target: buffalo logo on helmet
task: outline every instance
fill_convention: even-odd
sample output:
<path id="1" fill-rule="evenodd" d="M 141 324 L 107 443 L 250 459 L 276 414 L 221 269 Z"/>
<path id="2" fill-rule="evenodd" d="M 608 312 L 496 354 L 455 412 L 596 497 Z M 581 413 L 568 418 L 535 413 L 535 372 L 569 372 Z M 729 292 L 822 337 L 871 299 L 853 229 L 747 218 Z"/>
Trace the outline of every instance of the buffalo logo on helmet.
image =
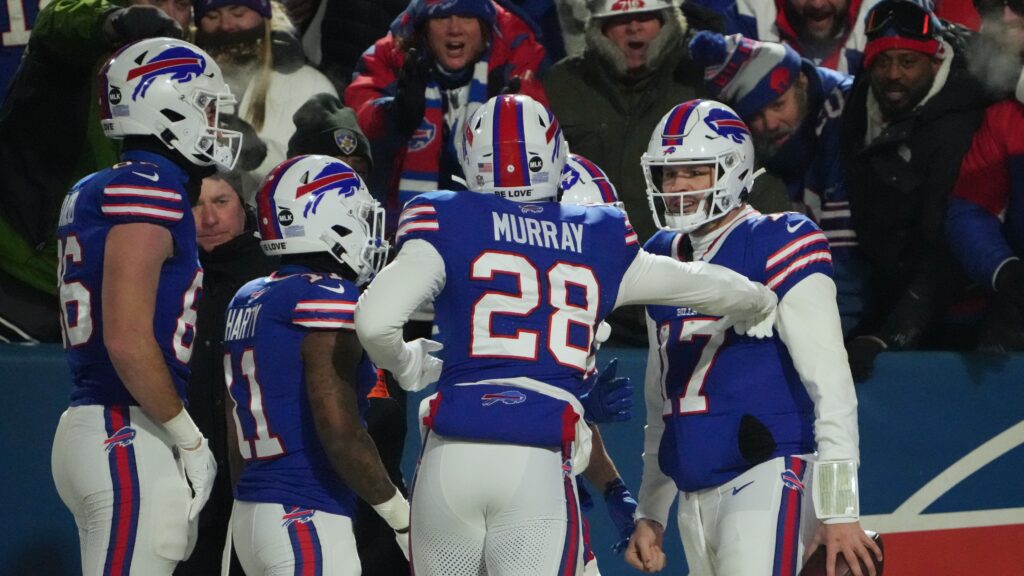
<path id="1" fill-rule="evenodd" d="M 734 114 L 727 110 L 720 108 L 712 108 L 704 119 L 705 124 L 718 135 L 729 139 L 736 143 L 743 143 L 750 135 L 749 131 L 745 123 Z"/>
<path id="2" fill-rule="evenodd" d="M 360 184 L 359 177 L 350 169 L 346 166 L 338 164 L 330 164 L 311 181 L 299 187 L 296 191 L 296 200 L 308 194 L 312 195 L 304 209 L 304 216 L 308 218 L 311 213 L 316 213 L 320 203 L 328 192 L 335 192 L 338 197 L 352 197 L 358 189 Z"/>
<path id="3" fill-rule="evenodd" d="M 206 69 L 206 59 L 195 51 L 183 46 L 176 46 L 165 50 L 143 64 L 131 69 L 126 77 L 128 81 L 140 79 L 132 94 L 132 101 L 145 96 L 149 86 L 161 76 L 169 76 L 169 80 L 184 84 L 205 73 Z"/>
<path id="4" fill-rule="evenodd" d="M 136 431 L 130 427 L 122 427 L 104 441 L 105 451 L 109 453 L 116 447 L 127 447 L 132 444 L 136 436 Z"/>
<path id="5" fill-rule="evenodd" d="M 340 128 L 334 131 L 334 142 L 342 153 L 347 156 L 352 155 L 356 150 L 358 143 L 355 135 L 350 129 Z"/>
<path id="6" fill-rule="evenodd" d="M 561 183 L 563 190 L 567 190 L 570 189 L 578 183 L 580 179 L 580 173 L 571 166 L 567 164 L 563 172 Z"/>

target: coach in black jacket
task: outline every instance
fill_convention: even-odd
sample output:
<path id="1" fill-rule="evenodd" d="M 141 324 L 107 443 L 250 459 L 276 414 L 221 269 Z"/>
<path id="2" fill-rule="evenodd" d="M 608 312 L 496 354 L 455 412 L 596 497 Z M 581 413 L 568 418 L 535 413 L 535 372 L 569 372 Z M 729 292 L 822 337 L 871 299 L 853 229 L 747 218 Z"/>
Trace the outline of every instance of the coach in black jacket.
<path id="1" fill-rule="evenodd" d="M 864 317 L 847 346 L 852 372 L 857 381 L 870 377 L 875 356 L 884 349 L 893 350 L 931 345 L 935 320 L 965 284 L 965 277 L 944 242 L 943 227 L 947 198 L 956 179 L 960 164 L 981 121 L 988 100 L 980 83 L 968 73 L 966 59 L 967 29 L 943 22 L 910 0 L 885 0 L 873 8 L 867 19 L 868 42 L 865 52 L 865 68 L 858 74 L 844 113 L 841 154 L 849 192 L 853 223 L 869 268 Z"/>

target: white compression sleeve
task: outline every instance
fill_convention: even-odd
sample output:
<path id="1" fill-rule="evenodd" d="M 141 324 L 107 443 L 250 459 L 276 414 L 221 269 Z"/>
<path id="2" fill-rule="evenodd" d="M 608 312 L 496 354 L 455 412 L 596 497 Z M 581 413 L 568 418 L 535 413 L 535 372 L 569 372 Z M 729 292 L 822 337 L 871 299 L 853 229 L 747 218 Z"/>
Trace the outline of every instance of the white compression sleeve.
<path id="1" fill-rule="evenodd" d="M 445 285 L 445 270 L 443 258 L 430 243 L 419 239 L 406 242 L 396 258 L 373 280 L 360 299 L 355 312 L 356 331 L 365 350 L 378 367 L 391 371 L 398 369 L 401 365 L 401 357 L 404 350 L 402 327 L 421 303 L 433 300 Z"/>
<path id="2" fill-rule="evenodd" d="M 641 250 L 623 277 L 616 302 L 616 307 L 631 304 L 645 304 L 687 306 L 705 314 L 721 316 L 732 315 L 744 317 L 751 316 L 768 306 L 773 297 L 768 289 L 727 268 L 703 262 L 679 262 L 667 257 L 656 255 Z"/>
<path id="3" fill-rule="evenodd" d="M 659 522 L 663 527 L 667 526 L 670 508 L 678 492 L 673 480 L 662 472 L 658 460 L 660 445 L 665 426 L 662 412 L 665 401 L 662 384 L 662 361 L 660 357 L 655 323 L 647 316 L 648 337 L 650 342 L 644 384 L 644 392 L 647 417 L 644 436 L 643 467 L 642 481 L 638 494 L 637 518 L 646 518 Z"/>
<path id="4" fill-rule="evenodd" d="M 777 324 L 779 335 L 791 355 L 796 369 L 814 405 L 815 415 L 815 433 L 819 466 L 833 471 L 815 485 L 815 502 L 820 518 L 856 518 L 856 468 L 859 461 L 859 440 L 857 418 L 857 399 L 842 336 L 836 300 L 836 289 L 832 280 L 823 274 L 812 274 L 790 289 L 779 304 Z"/>

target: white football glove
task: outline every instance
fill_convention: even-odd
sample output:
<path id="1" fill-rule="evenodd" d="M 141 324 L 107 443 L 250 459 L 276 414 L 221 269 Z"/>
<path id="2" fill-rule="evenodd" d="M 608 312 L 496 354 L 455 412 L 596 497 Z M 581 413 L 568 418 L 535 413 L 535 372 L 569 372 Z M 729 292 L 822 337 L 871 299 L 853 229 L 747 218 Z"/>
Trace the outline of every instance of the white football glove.
<path id="1" fill-rule="evenodd" d="M 763 302 L 761 309 L 749 316 L 745 317 L 729 318 L 737 334 L 758 338 L 770 338 L 773 334 L 773 327 L 776 319 L 778 299 L 776 293 L 765 287 L 760 285 Z"/>
<path id="2" fill-rule="evenodd" d="M 404 532 L 395 531 L 396 541 L 407 561 L 410 560 L 410 549 L 411 545 L 410 540 L 410 532 L 407 528 Z"/>
<path id="3" fill-rule="evenodd" d="M 430 384 L 437 381 L 440 377 L 443 361 L 430 354 L 439 351 L 444 347 L 441 343 L 423 338 L 419 338 L 411 342 L 404 343 L 404 349 L 400 357 L 401 367 L 393 373 L 400 386 L 406 391 L 415 392 L 423 389 Z"/>
<path id="4" fill-rule="evenodd" d="M 210 449 L 208 440 L 204 436 L 199 446 L 194 449 L 190 450 L 178 446 L 178 451 L 188 479 L 192 486 L 194 495 L 189 508 L 189 521 L 191 522 L 195 520 L 211 495 L 217 470 L 217 465 L 214 455 Z"/>

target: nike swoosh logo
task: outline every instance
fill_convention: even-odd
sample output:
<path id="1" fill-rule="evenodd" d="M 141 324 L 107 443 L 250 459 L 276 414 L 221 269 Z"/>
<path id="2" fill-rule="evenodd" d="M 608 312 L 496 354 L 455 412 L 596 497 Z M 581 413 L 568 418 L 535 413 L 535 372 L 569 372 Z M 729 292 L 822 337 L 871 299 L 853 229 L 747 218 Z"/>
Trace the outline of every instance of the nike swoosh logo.
<path id="1" fill-rule="evenodd" d="M 787 224 L 786 228 L 789 233 L 793 233 L 794 232 L 802 226 L 806 221 L 801 221 L 794 224 Z"/>
<path id="2" fill-rule="evenodd" d="M 319 285 L 319 287 L 337 294 L 345 294 L 345 290 L 344 286 L 340 286 L 336 288 L 324 285 Z"/>
<path id="3" fill-rule="evenodd" d="M 159 180 L 159 176 L 157 173 L 149 174 L 132 171 L 132 173 L 140 177 L 144 178 L 153 182 L 157 182 Z"/>
<path id="4" fill-rule="evenodd" d="M 739 487 L 734 487 L 732 490 L 732 495 L 734 496 L 747 487 L 751 485 L 755 481 L 751 481 Z"/>

